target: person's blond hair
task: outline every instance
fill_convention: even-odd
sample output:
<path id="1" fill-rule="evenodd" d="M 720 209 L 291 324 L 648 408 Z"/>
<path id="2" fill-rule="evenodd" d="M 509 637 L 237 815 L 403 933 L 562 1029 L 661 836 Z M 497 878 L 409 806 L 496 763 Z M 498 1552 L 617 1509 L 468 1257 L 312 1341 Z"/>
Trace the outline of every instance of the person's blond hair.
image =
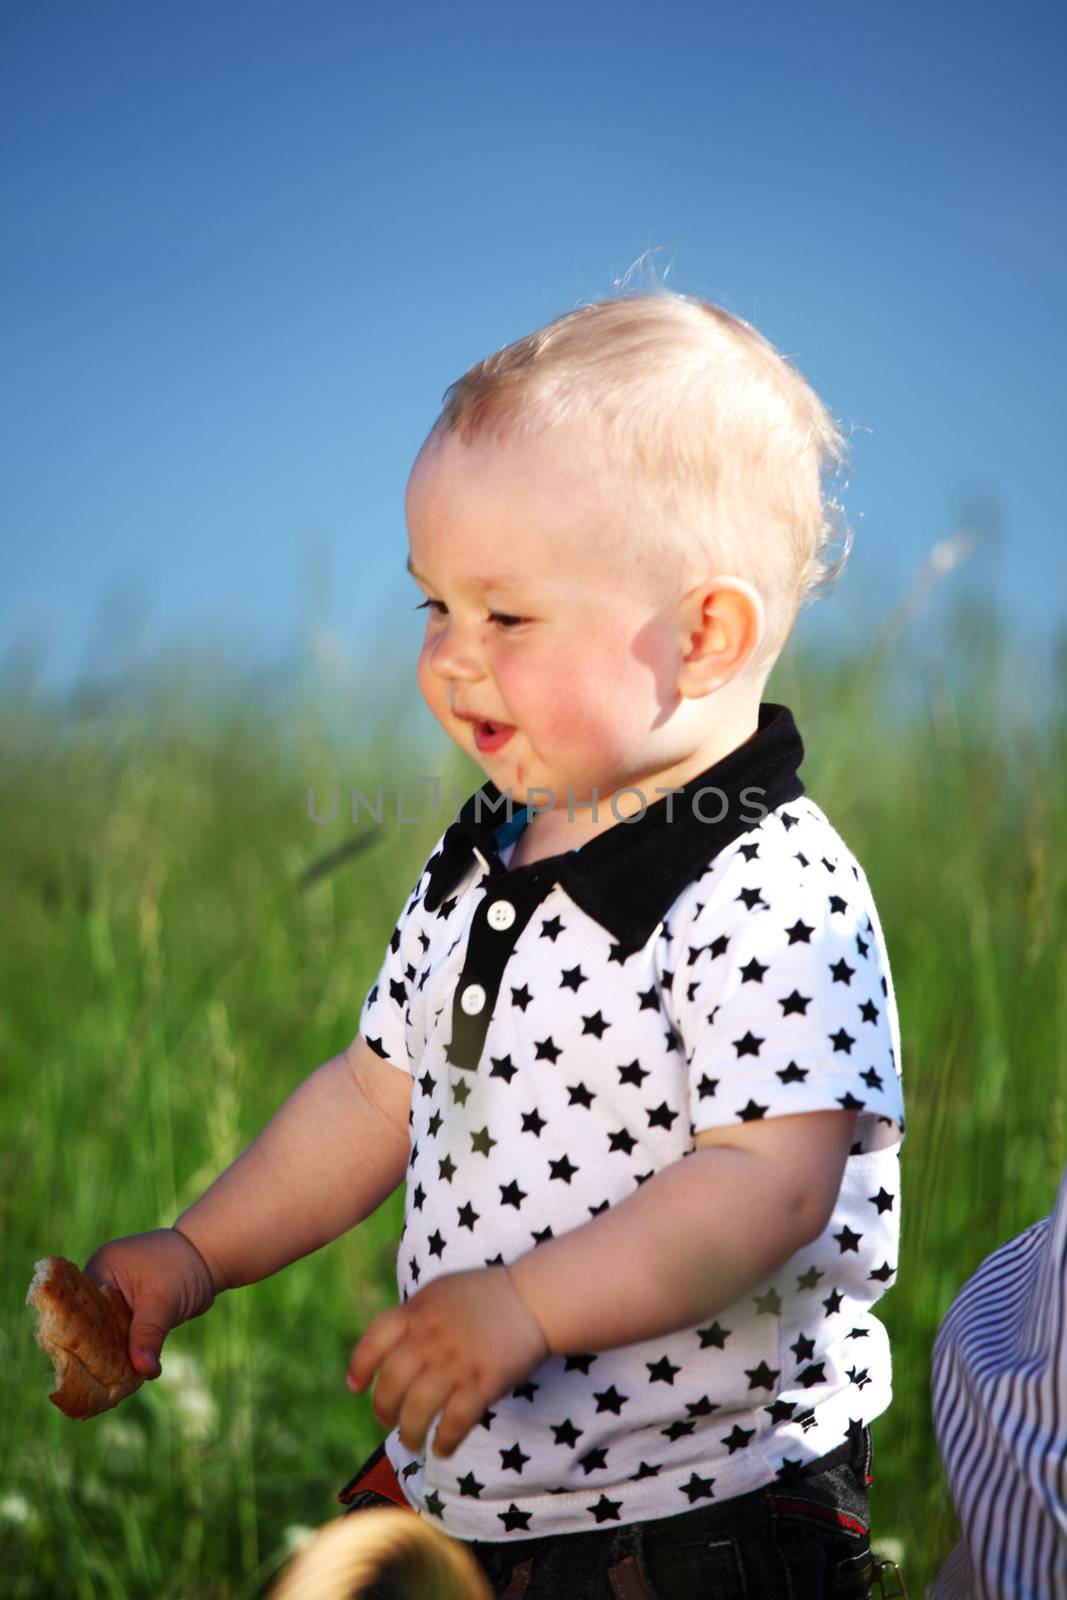
<path id="1" fill-rule="evenodd" d="M 664 289 L 607 299 L 573 310 L 475 364 L 446 390 L 431 440 L 456 432 L 463 441 L 534 434 L 577 423 L 592 423 L 650 512 L 648 541 L 640 567 L 683 584 L 715 571 L 745 578 L 759 590 L 766 606 L 767 634 L 745 674 L 768 670 L 789 635 L 801 605 L 830 591 L 844 567 L 852 541 L 831 491 L 844 464 L 844 438 L 810 385 L 752 326 L 713 303 Z M 834 542 L 843 544 L 836 560 L 829 557 Z"/>

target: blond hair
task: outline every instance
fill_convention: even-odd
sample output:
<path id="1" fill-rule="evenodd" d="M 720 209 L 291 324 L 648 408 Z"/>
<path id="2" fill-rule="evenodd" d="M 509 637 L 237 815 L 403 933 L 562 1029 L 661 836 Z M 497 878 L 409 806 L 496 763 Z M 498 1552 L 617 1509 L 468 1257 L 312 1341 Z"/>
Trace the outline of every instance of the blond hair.
<path id="1" fill-rule="evenodd" d="M 652 517 L 641 567 L 684 584 L 717 570 L 748 579 L 762 594 L 768 620 L 765 639 L 745 669 L 747 675 L 770 669 L 804 604 L 829 592 L 845 566 L 852 540 L 831 487 L 844 465 L 845 442 L 826 409 L 803 377 L 752 326 L 713 303 L 664 289 L 607 299 L 573 310 L 474 365 L 447 389 L 431 440 L 456 432 L 463 441 L 537 433 L 584 422 L 593 423 L 627 476 L 627 489 L 646 497 Z M 843 547 L 835 560 L 828 553 L 837 539 Z"/>

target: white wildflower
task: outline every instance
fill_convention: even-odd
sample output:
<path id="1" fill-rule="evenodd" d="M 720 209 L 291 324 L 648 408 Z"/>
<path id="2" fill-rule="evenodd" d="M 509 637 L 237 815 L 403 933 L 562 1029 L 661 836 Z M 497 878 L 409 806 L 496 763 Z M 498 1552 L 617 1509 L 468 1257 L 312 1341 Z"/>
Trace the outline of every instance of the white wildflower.
<path id="1" fill-rule="evenodd" d="M 190 1438 L 199 1439 L 207 1437 L 215 1430 L 217 1411 L 215 1402 L 205 1385 L 199 1366 L 192 1356 L 184 1352 L 164 1353 L 161 1358 L 162 1373 L 155 1385 L 176 1409 L 182 1429 Z"/>
<path id="2" fill-rule="evenodd" d="M 0 1497 L 0 1521 L 16 1524 L 22 1524 L 29 1520 L 31 1513 L 31 1507 L 24 1496 L 16 1492 L 10 1492 Z"/>

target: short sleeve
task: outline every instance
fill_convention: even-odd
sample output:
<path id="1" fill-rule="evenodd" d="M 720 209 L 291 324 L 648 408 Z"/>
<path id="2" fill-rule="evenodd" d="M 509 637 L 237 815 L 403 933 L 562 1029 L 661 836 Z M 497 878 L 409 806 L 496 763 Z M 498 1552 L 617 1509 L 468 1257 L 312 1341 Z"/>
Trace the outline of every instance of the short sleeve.
<path id="1" fill-rule="evenodd" d="M 894 1142 L 903 1130 L 903 1110 L 895 1047 L 896 1015 L 884 947 L 866 880 L 843 863 L 805 861 L 773 873 L 739 853 L 673 932 L 671 990 L 676 1024 L 687 1062 L 691 1121 L 694 1132 L 767 1117 L 841 1108 L 859 1111 L 862 1148 Z M 874 1135 L 871 1118 L 893 1126 L 893 1135 Z"/>
<path id="2" fill-rule="evenodd" d="M 374 1051 L 393 1065 L 409 1072 L 414 1069 L 408 1041 L 408 1013 L 412 986 L 416 980 L 418 962 L 425 946 L 420 942 L 422 902 L 429 884 L 431 868 L 442 848 L 443 834 L 431 854 L 401 912 L 388 944 L 377 978 L 365 998 L 360 1017 L 359 1032 Z"/>

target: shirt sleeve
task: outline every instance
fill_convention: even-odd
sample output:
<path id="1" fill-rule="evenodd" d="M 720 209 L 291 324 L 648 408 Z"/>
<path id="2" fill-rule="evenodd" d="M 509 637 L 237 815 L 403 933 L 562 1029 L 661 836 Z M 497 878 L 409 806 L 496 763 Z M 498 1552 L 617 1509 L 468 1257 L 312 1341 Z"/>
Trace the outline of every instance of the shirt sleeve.
<path id="1" fill-rule="evenodd" d="M 408 1040 L 408 1013 L 412 986 L 416 981 L 418 963 L 425 949 L 419 937 L 422 930 L 422 903 L 429 884 L 431 869 L 442 848 L 443 834 L 433 850 L 402 910 L 389 942 L 376 980 L 366 996 L 361 1012 L 358 1032 L 378 1055 L 403 1071 L 413 1072 L 413 1056 Z"/>
<path id="2" fill-rule="evenodd" d="M 671 996 L 688 1072 L 690 1115 L 694 1133 L 761 1118 L 841 1108 L 860 1112 L 860 1148 L 894 1142 L 903 1130 L 903 1108 L 894 1044 L 896 1021 L 887 960 L 864 878 L 817 863 L 764 876 L 740 854 L 727 863 L 721 878 L 672 936 Z M 896 1125 L 891 1136 L 873 1137 L 873 1121 Z"/>

